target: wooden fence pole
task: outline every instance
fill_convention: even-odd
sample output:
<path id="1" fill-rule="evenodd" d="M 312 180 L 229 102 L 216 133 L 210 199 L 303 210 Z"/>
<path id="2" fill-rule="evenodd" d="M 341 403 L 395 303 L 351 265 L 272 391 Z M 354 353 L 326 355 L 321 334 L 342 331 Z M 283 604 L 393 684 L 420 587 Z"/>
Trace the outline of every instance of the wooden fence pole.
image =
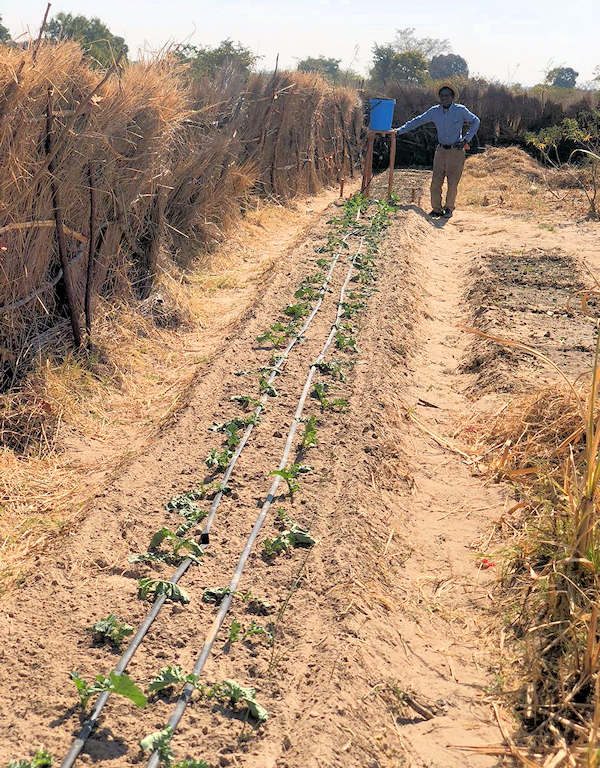
<path id="1" fill-rule="evenodd" d="M 52 87 L 49 87 L 47 93 L 46 130 L 45 150 L 48 157 L 48 170 L 50 174 L 50 183 L 58 253 L 63 273 L 67 302 L 74 342 L 77 349 L 81 346 L 82 336 L 81 328 L 73 286 L 70 266 L 67 253 L 58 185 L 55 178 L 56 162 L 56 156 L 53 152 L 53 137 L 54 123 L 52 103 L 53 94 Z"/>
<path id="2" fill-rule="evenodd" d="M 96 227 L 96 193 L 94 173 L 92 163 L 90 162 L 87 169 L 88 173 L 90 205 L 89 210 L 88 254 L 85 297 L 85 318 L 88 347 L 91 347 L 92 311 L 92 296 L 94 275 L 95 257 Z"/>

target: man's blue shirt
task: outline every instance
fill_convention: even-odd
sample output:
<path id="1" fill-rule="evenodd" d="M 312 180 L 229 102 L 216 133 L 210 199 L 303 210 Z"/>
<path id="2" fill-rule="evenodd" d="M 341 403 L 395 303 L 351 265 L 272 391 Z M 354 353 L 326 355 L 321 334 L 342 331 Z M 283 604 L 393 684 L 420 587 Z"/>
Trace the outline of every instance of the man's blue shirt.
<path id="1" fill-rule="evenodd" d="M 435 105 L 422 114 L 408 121 L 397 129 L 397 135 L 405 134 L 424 124 L 432 122 L 435 124 L 439 143 L 450 145 L 462 141 L 470 142 L 478 130 L 480 123 L 480 119 L 462 104 L 452 103 L 448 109 L 444 109 L 441 105 Z M 467 132 L 463 137 L 463 130 L 465 123 L 470 124 Z"/>

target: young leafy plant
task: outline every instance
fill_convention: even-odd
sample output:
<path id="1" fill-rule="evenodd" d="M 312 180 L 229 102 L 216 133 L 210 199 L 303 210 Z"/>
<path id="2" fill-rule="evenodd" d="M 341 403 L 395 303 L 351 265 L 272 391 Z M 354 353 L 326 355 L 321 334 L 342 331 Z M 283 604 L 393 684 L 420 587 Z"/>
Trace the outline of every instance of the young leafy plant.
<path id="1" fill-rule="evenodd" d="M 191 601 L 187 592 L 176 584 L 169 581 L 160 580 L 149 578 L 143 578 L 138 581 L 138 598 L 143 600 L 148 599 L 154 599 L 160 596 L 164 596 L 167 601 L 176 602 L 183 604 L 187 604 Z"/>
<path id="2" fill-rule="evenodd" d="M 343 362 L 334 360 L 329 362 L 323 361 L 316 363 L 316 368 L 320 373 L 329 375 L 333 378 L 343 382 L 347 379 L 343 371 Z"/>
<path id="3" fill-rule="evenodd" d="M 306 450 L 318 446 L 317 433 L 317 420 L 316 416 L 312 415 L 305 421 L 305 428 L 301 444 L 302 448 Z"/>
<path id="4" fill-rule="evenodd" d="M 321 406 L 321 410 L 333 410 L 342 411 L 347 410 L 349 404 L 347 400 L 343 398 L 337 398 L 331 399 L 328 397 L 329 385 L 324 382 L 317 382 L 312 389 L 311 396 L 319 400 Z"/>
<path id="5" fill-rule="evenodd" d="M 262 375 L 259 381 L 259 386 L 261 394 L 265 394 L 271 397 L 277 397 L 278 395 L 276 388 L 271 384 L 269 382 L 267 378 Z"/>
<path id="6" fill-rule="evenodd" d="M 257 406 L 261 405 L 260 400 L 250 396 L 246 395 L 235 395 L 230 398 L 231 401 L 239 404 L 246 410 L 257 407 Z"/>
<path id="7" fill-rule="evenodd" d="M 53 765 L 54 759 L 52 755 L 42 748 L 37 750 L 34 755 L 30 760 L 24 759 L 9 761 L 7 768 L 49 768 Z"/>
<path id="8" fill-rule="evenodd" d="M 149 694 L 155 694 L 163 690 L 172 689 L 176 686 L 189 684 L 195 686 L 198 684 L 198 676 L 192 673 L 186 674 L 181 667 L 175 665 L 171 665 L 162 668 L 156 676 L 152 679 L 148 685 L 148 690 Z"/>
<path id="9" fill-rule="evenodd" d="M 310 285 L 301 284 L 299 288 L 294 292 L 294 297 L 302 301 L 312 301 L 318 298 L 321 292 L 320 289 L 317 289 Z"/>
<path id="10" fill-rule="evenodd" d="M 100 620 L 93 625 L 89 630 L 92 634 L 92 638 L 95 643 L 100 644 L 107 643 L 117 650 L 121 648 L 123 641 L 134 632 L 134 628 L 121 620 L 114 614 L 110 614 L 105 618 Z"/>
<path id="11" fill-rule="evenodd" d="M 299 320 L 307 316 L 310 312 L 310 305 L 306 302 L 298 302 L 298 303 L 291 305 L 286 306 L 284 309 L 284 314 L 294 319 L 295 320 Z"/>
<path id="12" fill-rule="evenodd" d="M 271 559 L 282 553 L 294 548 L 308 548 L 314 546 L 317 541 L 310 535 L 308 530 L 301 527 L 294 522 L 286 515 L 285 527 L 278 536 L 272 539 L 266 538 L 263 544 L 263 557 L 266 559 Z"/>
<path id="13" fill-rule="evenodd" d="M 141 708 L 145 707 L 147 703 L 147 699 L 143 692 L 131 679 L 126 673 L 118 674 L 114 671 L 107 677 L 98 675 L 92 683 L 88 683 L 76 672 L 74 671 L 69 674 L 76 687 L 82 709 L 86 712 L 90 699 L 100 693 L 107 691 L 128 699 L 133 702 L 136 706 Z"/>
<path id="14" fill-rule="evenodd" d="M 149 753 L 158 752 L 160 763 L 166 768 L 172 767 L 173 753 L 171 743 L 173 735 L 173 730 L 171 726 L 167 725 L 164 729 L 151 733 L 140 741 L 140 746 L 143 751 Z"/>
<path id="15" fill-rule="evenodd" d="M 294 335 L 295 331 L 294 323 L 285 324 L 280 322 L 274 322 L 268 330 L 264 332 L 256 338 L 257 343 L 262 344 L 269 343 L 276 347 L 284 346 L 289 338 Z"/>
<path id="16" fill-rule="evenodd" d="M 133 563 L 151 563 L 160 562 L 176 566 L 180 565 L 188 557 L 193 563 L 198 564 L 203 554 L 202 546 L 193 539 L 178 535 L 182 528 L 187 529 L 189 525 L 180 526 L 177 532 L 173 532 L 169 528 L 163 527 L 153 535 L 146 553 L 130 556 L 129 561 Z M 165 544 L 169 546 L 169 549 L 165 549 Z"/>
<path id="17" fill-rule="evenodd" d="M 300 489 L 300 485 L 297 479 L 299 475 L 312 471 L 312 467 L 307 465 L 295 463 L 284 469 L 273 470 L 269 475 L 278 476 L 285 480 L 290 495 L 293 499 L 294 494 Z"/>
<path id="18" fill-rule="evenodd" d="M 202 598 L 203 602 L 217 605 L 220 605 L 223 600 L 227 595 L 231 594 L 231 590 L 227 587 L 216 587 L 214 588 L 206 588 L 203 593 L 203 597 Z"/>
<path id="19" fill-rule="evenodd" d="M 206 458 L 205 463 L 208 468 L 213 468 L 223 472 L 226 469 L 233 456 L 233 451 L 227 447 L 220 451 L 217 449 L 212 449 Z"/>
<path id="20" fill-rule="evenodd" d="M 355 352 L 359 350 L 357 350 L 356 340 L 350 335 L 341 330 L 337 330 L 335 337 L 335 342 L 336 348 L 343 351 L 346 350 L 350 350 Z"/>
<path id="21" fill-rule="evenodd" d="M 214 698 L 220 701 L 228 703 L 232 707 L 241 704 L 248 714 L 260 723 L 265 722 L 268 718 L 268 712 L 256 700 L 256 692 L 254 688 L 241 686 L 237 681 L 229 679 L 214 685 L 208 694 L 209 698 Z"/>
<path id="22" fill-rule="evenodd" d="M 237 619 L 233 618 L 228 635 L 228 641 L 231 645 L 236 642 L 240 639 L 240 635 L 242 631 L 242 625 Z"/>

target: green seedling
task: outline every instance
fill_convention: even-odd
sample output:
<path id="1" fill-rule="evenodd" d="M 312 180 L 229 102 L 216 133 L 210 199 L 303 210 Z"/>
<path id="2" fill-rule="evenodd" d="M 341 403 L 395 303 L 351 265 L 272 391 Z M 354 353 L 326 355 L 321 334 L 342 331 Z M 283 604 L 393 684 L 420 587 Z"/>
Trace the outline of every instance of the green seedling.
<path id="1" fill-rule="evenodd" d="M 82 709 L 85 713 L 87 709 L 90 699 L 100 693 L 107 691 L 128 699 L 133 702 L 136 706 L 141 708 L 145 707 L 147 703 L 147 699 L 143 692 L 131 679 L 126 673 L 118 674 L 114 671 L 107 677 L 98 674 L 93 683 L 87 683 L 76 671 L 70 672 L 70 677 L 76 687 Z"/>
<path id="2" fill-rule="evenodd" d="M 290 317 L 295 320 L 299 320 L 307 316 L 310 312 L 310 305 L 306 302 L 298 302 L 298 303 L 291 305 L 286 306 L 283 311 L 285 315 Z"/>
<path id="3" fill-rule="evenodd" d="M 351 318 L 360 311 L 361 311 L 366 307 L 366 303 L 363 301 L 356 301 L 352 302 L 342 302 L 343 317 L 349 319 Z"/>
<path id="4" fill-rule="evenodd" d="M 23 759 L 10 761 L 8 764 L 7 768 L 49 768 L 53 765 L 54 759 L 50 753 L 43 749 L 38 749 L 30 760 Z"/>
<path id="5" fill-rule="evenodd" d="M 270 602 L 263 598 L 252 596 L 247 599 L 247 609 L 250 613 L 261 616 L 266 616 L 274 612 L 274 607 Z"/>
<path id="6" fill-rule="evenodd" d="M 318 399 L 322 410 L 327 410 L 342 411 L 347 410 L 349 404 L 347 400 L 343 398 L 338 398 L 330 399 L 328 395 L 329 385 L 323 382 L 319 382 L 314 385 L 311 396 Z"/>
<path id="7" fill-rule="evenodd" d="M 144 738 L 139 742 L 141 748 L 144 752 L 151 753 L 158 752 L 160 763 L 166 768 L 172 767 L 173 753 L 171 743 L 173 735 L 173 728 L 168 725 L 163 729 L 150 734 Z"/>
<path id="8" fill-rule="evenodd" d="M 268 381 L 266 377 L 262 376 L 259 381 L 259 386 L 261 394 L 265 394 L 271 397 L 277 397 L 278 395 L 277 391 L 273 385 Z"/>
<path id="9" fill-rule="evenodd" d="M 295 329 L 293 324 L 285 324 L 280 322 L 276 322 L 266 331 L 259 335 L 256 339 L 258 344 L 271 343 L 273 346 L 278 347 L 284 346 L 290 336 L 294 335 Z"/>
<path id="10" fill-rule="evenodd" d="M 303 284 L 295 291 L 294 296 L 295 298 L 302 301 L 313 301 L 319 298 L 321 294 L 321 289 L 317 289 L 310 285 L 305 285 Z"/>
<path id="11" fill-rule="evenodd" d="M 329 263 L 328 259 L 324 258 L 318 258 L 315 263 L 318 267 L 322 269 L 326 268 L 329 264 Z"/>
<path id="12" fill-rule="evenodd" d="M 313 415 L 306 420 L 304 432 L 301 444 L 302 448 L 306 450 L 318 446 L 317 433 L 317 418 Z"/>
<path id="13" fill-rule="evenodd" d="M 269 368 L 271 371 L 279 366 L 284 359 L 284 355 L 282 354 L 275 353 L 271 355 L 269 363 Z"/>
<path id="14" fill-rule="evenodd" d="M 260 723 L 265 722 L 268 718 L 268 712 L 256 700 L 256 692 L 254 688 L 241 686 L 236 680 L 225 680 L 222 682 L 214 685 L 207 693 L 208 697 L 221 701 L 234 707 L 240 703 L 248 714 Z"/>
<path id="15" fill-rule="evenodd" d="M 311 275 L 307 276 L 303 281 L 301 285 L 304 286 L 310 286 L 321 285 L 324 281 L 326 275 L 322 272 L 318 272 Z"/>
<path id="16" fill-rule="evenodd" d="M 243 630 L 243 640 L 249 640 L 256 637 L 264 637 L 269 645 L 273 643 L 273 635 L 271 631 L 255 621 L 253 621 Z"/>
<path id="17" fill-rule="evenodd" d="M 167 601 L 178 602 L 184 605 L 190 603 L 190 598 L 187 592 L 176 584 L 169 581 L 160 580 L 149 578 L 143 578 L 138 581 L 138 598 L 143 600 L 148 599 L 154 599 L 160 596 L 164 596 Z"/>
<path id="18" fill-rule="evenodd" d="M 215 469 L 219 471 L 224 471 L 227 467 L 233 456 L 233 451 L 229 448 L 226 447 L 220 451 L 217 449 L 212 449 L 206 458 L 205 463 L 208 468 Z"/>
<path id="19" fill-rule="evenodd" d="M 92 634 L 93 641 L 98 644 L 108 644 L 117 650 L 121 648 L 123 641 L 134 632 L 134 628 L 118 619 L 117 615 L 112 614 L 96 622 L 89 630 Z"/>
<path id="20" fill-rule="evenodd" d="M 205 485 L 174 497 L 167 503 L 165 507 L 167 511 L 175 511 L 186 517 L 188 513 L 193 512 L 198 508 L 195 502 L 204 499 L 206 496 L 206 489 Z"/>
<path id="21" fill-rule="evenodd" d="M 133 563 L 153 563 L 160 562 L 175 566 L 179 565 L 188 557 L 193 563 L 198 564 L 203 554 L 202 546 L 193 539 L 183 537 L 177 534 L 182 528 L 186 528 L 187 524 L 180 527 L 177 532 L 173 532 L 169 528 L 163 527 L 153 535 L 147 552 L 129 557 L 129 561 Z M 165 543 L 171 547 L 167 551 L 164 547 Z"/>
<path id="22" fill-rule="evenodd" d="M 243 641 L 250 640 L 257 637 L 264 637 L 268 643 L 272 643 L 273 637 L 272 632 L 260 624 L 253 620 L 250 624 L 246 626 L 234 618 L 230 627 L 228 638 L 228 642 L 232 644 L 240 640 Z"/>
<path id="23" fill-rule="evenodd" d="M 211 768 L 205 760 L 189 759 L 173 762 L 173 753 L 171 742 L 173 735 L 173 731 L 172 727 L 167 725 L 164 729 L 150 734 L 139 742 L 141 748 L 144 752 L 152 754 L 157 751 L 162 768 Z"/>
<path id="24" fill-rule="evenodd" d="M 260 400 L 250 396 L 246 395 L 235 395 L 230 398 L 231 401 L 239 404 L 246 410 L 257 407 L 261 404 Z"/>
<path id="25" fill-rule="evenodd" d="M 263 544 L 263 555 L 266 559 L 270 559 L 293 548 L 309 548 L 315 545 L 316 541 L 309 533 L 308 531 L 293 523 L 290 527 L 282 531 L 280 535 L 272 539 L 266 539 Z"/>
<path id="26" fill-rule="evenodd" d="M 232 594 L 230 589 L 227 587 L 218 587 L 214 588 L 208 588 L 204 590 L 202 598 L 203 602 L 216 605 L 220 605 L 223 600 L 227 595 Z"/>
<path id="27" fill-rule="evenodd" d="M 335 337 L 335 344 L 337 349 L 342 351 L 349 350 L 356 352 L 358 351 L 356 341 L 352 336 L 348 334 L 343 332 L 342 330 L 337 330 Z"/>
<path id="28" fill-rule="evenodd" d="M 321 361 L 315 364 L 317 369 L 320 373 L 329 375 L 333 378 L 343 382 L 347 379 L 346 378 L 343 369 L 344 362 L 333 360 L 329 362 L 325 361 Z"/>
<path id="29" fill-rule="evenodd" d="M 233 618 L 228 635 L 228 641 L 231 645 L 236 642 L 240 639 L 240 635 L 242 631 L 242 625 L 237 619 Z"/>
<path id="30" fill-rule="evenodd" d="M 271 476 L 278 476 L 285 480 L 291 498 L 300 488 L 300 487 L 297 477 L 301 474 L 307 473 L 313 470 L 311 466 L 300 464 L 293 464 L 286 468 L 275 470 L 270 473 Z"/>
<path id="31" fill-rule="evenodd" d="M 148 685 L 148 694 L 155 694 L 161 691 L 167 690 L 171 690 L 177 686 L 183 686 L 188 684 L 197 687 L 198 683 L 198 676 L 192 673 L 186 674 L 179 665 L 171 665 L 162 668 L 156 676 L 152 679 Z"/>

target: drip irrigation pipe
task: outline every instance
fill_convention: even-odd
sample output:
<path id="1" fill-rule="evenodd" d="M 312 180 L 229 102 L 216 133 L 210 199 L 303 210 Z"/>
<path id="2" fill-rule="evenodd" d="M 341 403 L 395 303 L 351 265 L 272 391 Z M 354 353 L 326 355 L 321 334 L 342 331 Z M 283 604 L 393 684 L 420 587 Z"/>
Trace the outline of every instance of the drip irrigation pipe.
<path id="1" fill-rule="evenodd" d="M 267 516 L 282 478 L 277 475 L 273 481 L 239 559 L 225 596 L 223 600 L 192 671 L 197 676 L 201 675 L 213 645 L 227 615 L 247 561 Z M 336 335 L 343 312 L 346 290 L 352 276 L 356 259 L 362 250 L 362 237 L 358 253 L 352 258 L 349 269 L 341 289 L 335 321 L 319 355 L 309 370 L 290 426 L 278 469 L 283 471 L 287 466 L 294 439 L 299 426 L 306 401 L 308 397 L 314 376 L 324 358 Z M 180 722 L 195 689 L 194 685 L 186 684 L 167 724 L 174 731 Z M 160 761 L 160 753 L 156 751 L 151 755 L 146 768 L 158 768 Z"/>
<path id="2" fill-rule="evenodd" d="M 224 489 L 251 434 L 261 413 L 264 409 L 269 397 L 266 391 L 260 398 L 253 415 L 255 419 L 247 426 L 225 471 L 220 489 L 214 497 L 202 531 L 200 535 L 200 545 L 204 553 L 209 543 L 210 531 L 224 493 Z M 283 368 L 291 351 L 301 340 L 321 307 L 340 255 L 339 251 L 334 256 L 326 276 L 320 288 L 320 296 L 302 327 L 290 341 L 273 367 L 266 384 L 271 385 Z M 103 710 L 110 697 L 110 691 L 104 691 L 99 696 L 92 712 L 82 727 L 61 764 L 61 768 L 72 768 L 94 729 Z M 166 601 L 165 595 L 159 595 L 115 666 L 113 671 L 117 674 L 123 674 L 135 654 Z M 190 558 L 186 558 L 168 581 L 176 584 L 187 571 L 193 562 Z M 353 232 L 343 238 L 342 242 L 346 242 Z M 340 315 L 339 304 L 337 322 Z"/>

